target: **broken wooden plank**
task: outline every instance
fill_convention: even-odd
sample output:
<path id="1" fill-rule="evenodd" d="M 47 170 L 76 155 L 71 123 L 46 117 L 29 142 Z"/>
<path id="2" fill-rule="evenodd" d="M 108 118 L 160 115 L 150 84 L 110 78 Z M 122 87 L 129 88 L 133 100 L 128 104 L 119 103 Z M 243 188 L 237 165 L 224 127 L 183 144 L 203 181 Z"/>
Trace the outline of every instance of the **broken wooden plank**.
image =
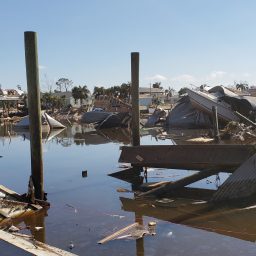
<path id="1" fill-rule="evenodd" d="M 20 200 L 22 198 L 21 195 L 10 189 L 2 185 L 0 185 L 0 191 L 15 198 Z"/>
<path id="2" fill-rule="evenodd" d="M 11 234 L 2 230 L 0 230 L 0 239 L 15 246 L 24 250 L 25 251 L 37 256 L 75 256 L 76 254 L 71 253 L 55 247 L 42 243 L 33 239 L 33 238 Z"/>
<path id="3" fill-rule="evenodd" d="M 6 202 L 8 201 L 13 204 L 21 204 L 25 205 L 33 210 L 41 210 L 42 208 L 42 206 L 38 204 L 30 204 L 23 196 L 8 188 L 2 185 L 0 185 L 0 192 L 4 193 L 6 196 L 4 201 Z M 43 203 L 47 204 L 49 207 L 49 203 L 45 202 Z M 40 200 L 35 200 L 38 201 Z M 42 202 L 37 202 L 40 203 Z"/>
<path id="4" fill-rule="evenodd" d="M 243 198 L 251 196 L 256 193 L 256 154 L 255 154 L 251 157 L 235 170 L 235 171 L 221 186 L 213 196 L 211 201 L 215 201 L 214 202 L 227 200 Z"/>
<path id="5" fill-rule="evenodd" d="M 116 232 L 110 235 L 99 241 L 98 240 L 98 244 L 102 244 L 114 239 L 123 234 L 123 233 L 128 231 L 131 230 L 131 229 L 136 227 L 139 226 L 139 223 L 136 222 L 132 224 L 127 226 Z"/>
<path id="6" fill-rule="evenodd" d="M 159 146 L 155 145 L 151 146 L 142 146 L 130 147 L 126 146 L 122 147 L 122 151 L 120 157 L 119 162 L 128 163 L 139 166 L 147 167 L 179 169 L 196 170 L 206 170 L 204 169 L 233 171 L 251 156 L 255 153 L 255 146 L 251 145 L 169 145 L 164 145 Z"/>
<path id="7" fill-rule="evenodd" d="M 12 190 L 2 185 L 0 185 L 0 192 L 2 192 L 7 195 L 7 196 L 17 200 L 17 201 L 21 203 L 25 203 L 27 204 L 29 203 L 24 196 L 19 194 Z M 35 203 L 37 204 L 32 204 L 30 203 L 29 205 L 32 209 L 37 210 L 41 210 L 43 205 L 43 207 L 48 207 L 50 206 L 49 202 L 43 200 L 35 199 Z"/>
<path id="8" fill-rule="evenodd" d="M 171 192 L 172 190 L 181 188 L 200 180 L 208 177 L 217 173 L 219 172 L 216 170 L 204 170 L 206 171 L 199 172 L 181 179 L 174 182 L 168 182 L 147 192 L 139 194 L 138 197 L 143 197 L 151 195 L 159 196 L 168 192 Z"/>

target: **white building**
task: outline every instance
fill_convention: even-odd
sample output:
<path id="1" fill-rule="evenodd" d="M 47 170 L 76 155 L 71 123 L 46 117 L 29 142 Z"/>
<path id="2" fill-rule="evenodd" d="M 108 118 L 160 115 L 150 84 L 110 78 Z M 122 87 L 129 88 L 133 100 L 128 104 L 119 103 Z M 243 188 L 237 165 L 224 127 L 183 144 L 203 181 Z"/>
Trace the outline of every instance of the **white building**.
<path id="1" fill-rule="evenodd" d="M 83 99 L 82 102 L 78 99 L 76 102 L 72 95 L 72 92 L 68 92 L 70 91 L 66 92 L 56 92 L 51 94 L 54 96 L 55 96 L 59 97 L 64 98 L 66 107 L 67 106 L 70 105 L 73 107 L 77 107 L 78 108 L 82 106 L 88 106 L 92 105 L 92 96 L 89 92 L 87 99 Z"/>

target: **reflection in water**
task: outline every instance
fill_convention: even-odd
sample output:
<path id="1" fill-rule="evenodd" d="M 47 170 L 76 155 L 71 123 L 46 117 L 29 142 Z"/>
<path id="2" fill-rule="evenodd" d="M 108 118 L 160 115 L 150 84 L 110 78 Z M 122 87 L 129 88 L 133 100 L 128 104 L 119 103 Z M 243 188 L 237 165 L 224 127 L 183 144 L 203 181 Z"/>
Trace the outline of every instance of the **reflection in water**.
<path id="1" fill-rule="evenodd" d="M 47 131 L 43 131 L 42 134 L 43 143 L 47 142 L 52 141 L 65 147 L 71 146 L 72 144 L 85 146 L 92 145 L 99 145 L 109 143 L 120 143 L 126 145 L 131 144 L 131 130 L 126 128 L 116 128 L 96 130 L 93 126 L 82 124 L 72 124 L 72 126 L 68 126 L 63 129 L 58 129 Z M 12 124 L 1 125 L 0 130 L 0 137 L 3 141 L 7 140 L 10 142 L 11 138 L 14 137 L 21 136 L 25 140 L 30 140 L 30 135 L 29 130 L 23 130 L 15 128 Z M 149 135 L 157 140 L 157 136 L 161 133 L 161 129 L 142 129 L 141 132 L 141 136 L 149 136 Z"/>
<path id="2" fill-rule="evenodd" d="M 42 143 L 47 143 L 47 142 L 52 140 L 55 137 L 61 133 L 66 129 L 64 128 L 62 129 L 56 129 L 43 132 L 42 133 Z M 22 130 L 18 129 L 20 130 L 14 130 L 16 131 L 16 135 L 23 137 L 23 140 L 30 140 L 30 132 L 27 130 Z"/>
<path id="3" fill-rule="evenodd" d="M 12 137 L 17 137 L 16 133 L 13 130 L 13 125 L 10 123 L 0 123 L 0 140 L 2 143 L 2 145 L 6 145 L 4 144 L 6 143 L 10 144 L 11 142 Z"/>
<path id="4" fill-rule="evenodd" d="M 31 232 L 39 241 L 46 242 L 66 250 L 71 240 L 75 245 L 73 251 L 79 255 L 84 255 L 85 250 L 90 255 L 159 255 L 169 255 L 170 252 L 176 255 L 197 255 L 204 254 L 204 248 L 209 248 L 209 255 L 216 255 L 216 249 L 220 256 L 223 249 L 227 249 L 224 244 L 228 244 L 229 255 L 239 255 L 241 251 L 248 249 L 248 244 L 243 241 L 226 237 L 225 243 L 221 243 L 222 237 L 215 234 L 216 233 L 249 241 L 256 241 L 256 228 L 254 221 L 256 210 L 254 200 L 243 205 L 222 205 L 218 206 L 205 203 L 214 191 L 203 189 L 187 189 L 162 200 L 153 199 L 137 200 L 121 197 L 122 208 L 120 211 L 120 201 L 116 194 L 115 188 L 129 185 L 116 179 L 108 177 L 106 174 L 115 168 L 119 157 L 118 144 L 130 144 L 130 131 L 126 129 L 112 129 L 97 131 L 91 127 L 78 125 L 73 125 L 57 134 L 46 134 L 44 140 L 47 144 L 45 155 L 45 184 L 47 188 L 49 201 L 53 204 L 47 218 L 45 213 L 13 220 L 20 226 L 31 226 Z M 23 194 L 29 171 L 28 142 L 29 136 L 17 133 L 11 126 L 0 126 L 0 139 L 7 143 L 1 149 L 4 153 L 4 157 L 0 160 L 2 164 L 0 174 L 1 182 Z M 127 242 L 119 240 L 103 246 L 97 246 L 97 241 L 114 230 L 136 221 L 147 223 L 149 217 L 158 219 L 157 236 L 144 238 L 134 241 Z M 180 170 L 176 173 L 172 170 L 160 170 L 158 173 L 148 170 L 150 174 L 148 178 L 150 182 L 153 174 L 156 181 L 163 178 L 175 180 L 183 175 L 188 175 L 187 171 Z M 169 139 L 156 141 L 155 139 L 161 131 L 143 130 L 141 134 L 143 144 L 173 144 Z M 85 169 L 90 171 L 87 179 L 81 178 L 81 173 Z M 209 184 L 204 181 L 202 187 L 204 188 L 209 186 L 214 189 L 214 179 Z M 125 216 L 121 218 L 106 217 L 106 213 Z M 77 210 L 76 212 L 64 206 L 68 203 L 75 206 Z M 174 236 L 166 238 L 166 233 L 173 230 Z M 36 226 L 46 227 L 38 231 L 34 231 Z M 215 246 L 215 242 L 219 242 L 217 250 Z M 212 233 L 200 231 L 202 230 L 212 231 Z M 171 223 L 178 223 L 184 225 L 175 225 Z M 218 176 L 216 182 L 217 186 L 219 182 Z M 8 144 L 11 136 L 11 145 Z M 193 244 L 198 241 L 197 247 Z M 252 248 L 250 252 L 256 252 Z M 13 159 L 20 159 L 14 162 Z M 26 142 L 22 142 L 24 137 Z M 189 229 L 193 227 L 198 229 Z"/>
<path id="5" fill-rule="evenodd" d="M 144 256 L 144 239 L 143 237 L 141 238 L 136 240 L 136 255 L 139 256 Z M 135 222 L 137 222 L 141 225 L 143 225 L 143 216 L 135 212 Z"/>
<path id="6" fill-rule="evenodd" d="M 44 209 L 35 214 L 34 214 L 29 218 L 24 219 L 24 222 L 27 227 L 29 227 L 30 230 L 33 237 L 38 241 L 45 243 L 46 241 L 46 233 L 45 218 L 47 215 L 47 211 L 48 210 Z"/>
<path id="7" fill-rule="evenodd" d="M 71 144 L 80 145 L 97 145 L 104 144 L 112 142 L 117 143 L 129 144 L 130 142 L 130 133 L 129 129 L 119 128 L 108 129 L 102 130 L 96 130 L 90 126 L 74 124 L 72 127 L 68 127 L 67 129 L 57 136 L 56 135 L 57 138 L 56 142 L 66 147 L 73 145 Z"/>
<path id="8" fill-rule="evenodd" d="M 122 209 L 129 212 L 134 212 L 136 216 L 144 216 L 153 217 L 158 219 L 188 226 L 237 238 L 254 242 L 256 239 L 256 228 L 255 224 L 256 206 L 256 198 L 252 198 L 247 200 L 241 200 L 234 203 L 216 204 L 209 203 L 204 200 L 209 200 L 214 191 L 202 189 L 189 189 L 177 191 L 176 195 L 161 199 L 156 199 L 152 198 L 142 199 L 139 198 L 135 199 L 120 197 L 122 205 Z"/>
<path id="9" fill-rule="evenodd" d="M 47 215 L 47 209 L 42 209 L 37 212 L 28 214 L 22 214 L 21 216 L 11 219 L 5 219 L 0 225 L 4 227 L 13 225 L 20 228 L 22 233 L 29 233 L 38 241 L 45 243 L 46 241 L 46 235 L 45 218 Z"/>

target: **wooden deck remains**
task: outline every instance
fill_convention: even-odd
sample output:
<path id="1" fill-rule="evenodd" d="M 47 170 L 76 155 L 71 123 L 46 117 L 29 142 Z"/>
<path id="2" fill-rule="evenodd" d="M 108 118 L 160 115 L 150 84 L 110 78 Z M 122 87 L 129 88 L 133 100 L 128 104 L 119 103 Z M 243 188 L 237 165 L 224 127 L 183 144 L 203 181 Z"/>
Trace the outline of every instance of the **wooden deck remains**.
<path id="1" fill-rule="evenodd" d="M 169 146 L 165 145 L 157 146 L 140 146 L 130 147 L 126 146 L 122 147 L 122 151 L 120 157 L 119 162 L 130 163 L 134 166 L 147 167 L 176 169 L 197 170 L 217 170 L 221 171 L 232 172 L 253 155 L 256 151 L 254 145 L 171 145 Z"/>
<path id="2" fill-rule="evenodd" d="M 213 196 L 212 200 L 210 201 L 221 201 L 235 199 L 245 198 L 250 196 L 256 193 L 256 154 L 255 154 L 251 157 L 235 170 L 235 171 L 222 185 Z"/>

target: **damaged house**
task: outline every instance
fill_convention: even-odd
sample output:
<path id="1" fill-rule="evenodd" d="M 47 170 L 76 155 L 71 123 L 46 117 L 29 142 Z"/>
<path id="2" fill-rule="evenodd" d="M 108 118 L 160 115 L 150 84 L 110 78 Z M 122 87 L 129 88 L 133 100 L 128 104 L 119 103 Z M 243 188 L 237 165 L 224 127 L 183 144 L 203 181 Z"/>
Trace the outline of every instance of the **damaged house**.
<path id="1" fill-rule="evenodd" d="M 222 86 L 216 86 L 206 90 L 205 89 L 197 90 L 187 89 L 187 95 L 180 99 L 175 107 L 170 113 L 167 118 L 166 122 L 168 127 L 173 128 L 208 128 L 212 127 L 212 108 L 213 106 L 217 107 L 219 121 L 224 124 L 231 121 L 240 121 L 239 116 L 243 116 L 249 119 L 253 122 L 255 121 L 256 102 L 256 98 L 252 96 L 242 96 L 237 94 Z"/>

